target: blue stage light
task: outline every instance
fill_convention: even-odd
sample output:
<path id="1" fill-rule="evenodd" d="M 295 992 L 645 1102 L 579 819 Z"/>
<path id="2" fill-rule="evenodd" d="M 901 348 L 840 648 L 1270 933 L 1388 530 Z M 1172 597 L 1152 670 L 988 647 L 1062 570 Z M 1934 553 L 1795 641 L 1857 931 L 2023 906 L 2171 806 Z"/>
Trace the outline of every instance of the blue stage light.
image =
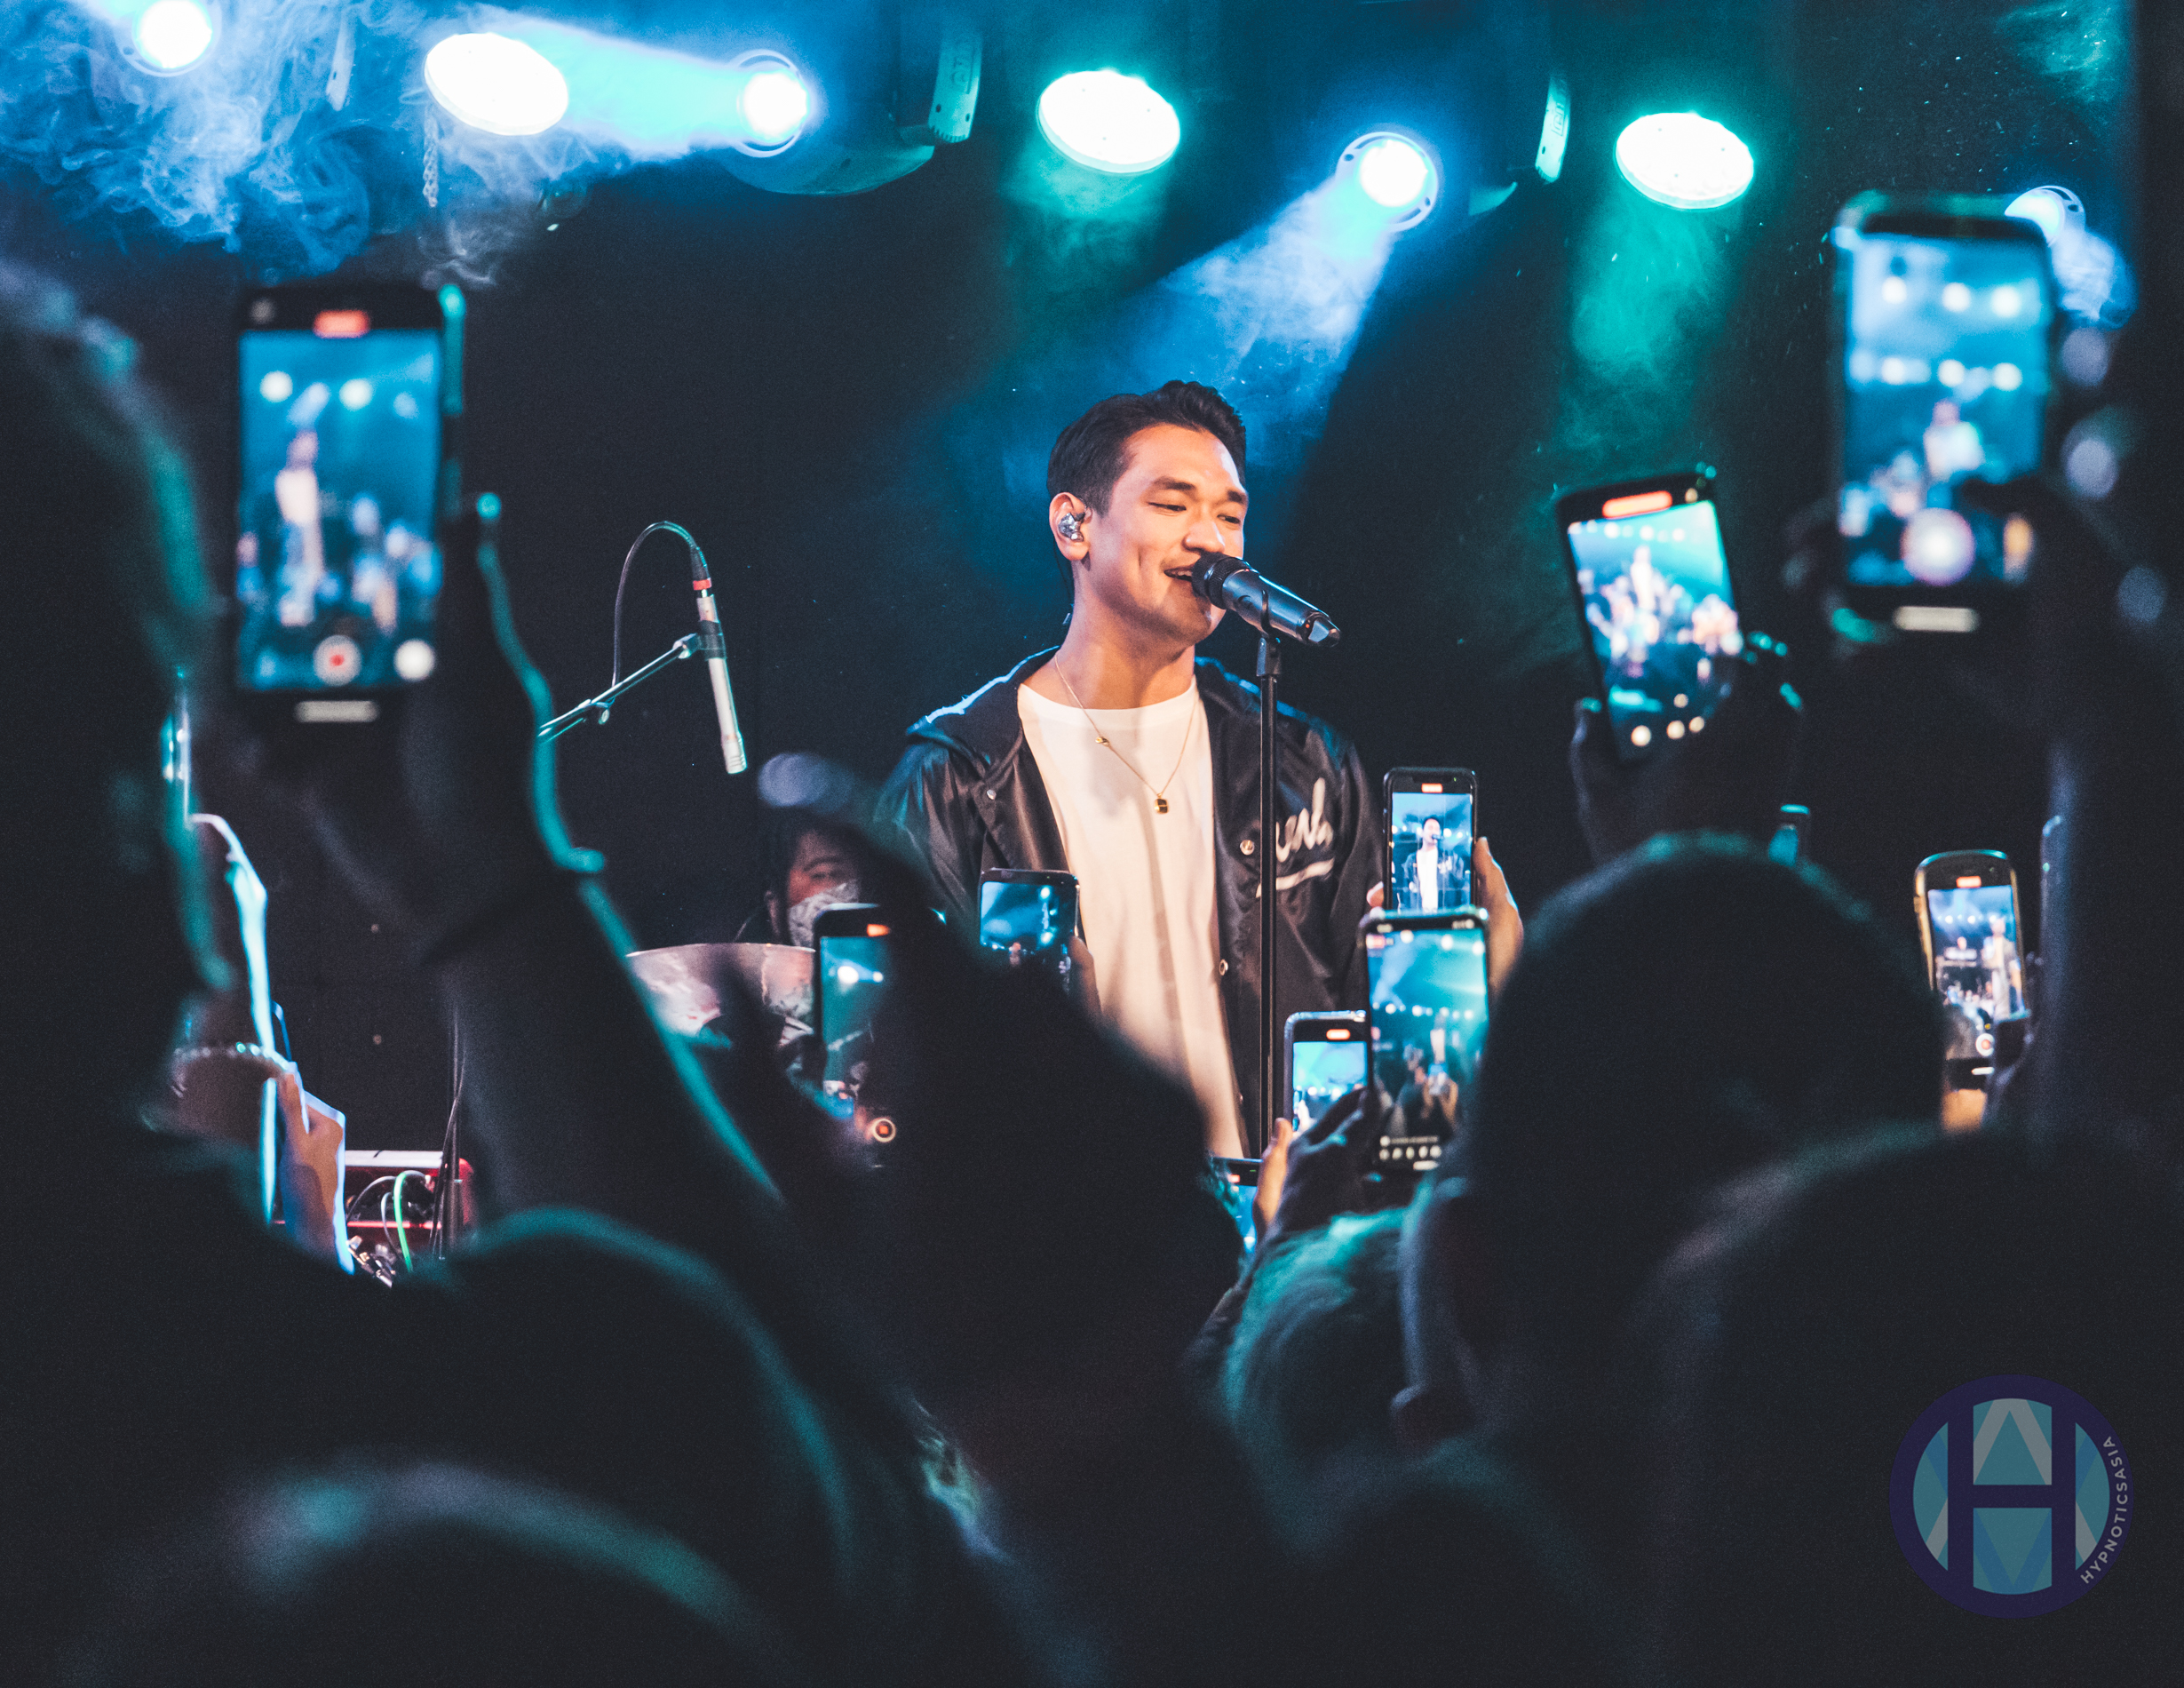
<path id="1" fill-rule="evenodd" d="M 213 44 L 216 33 L 211 13 L 195 0 L 155 0 L 137 17 L 132 34 L 138 52 L 147 67 L 161 73 L 171 74 L 190 68 L 203 60 Z"/>
<path id="2" fill-rule="evenodd" d="M 739 107 L 753 141 L 765 147 L 776 147 L 795 136 L 805 123 L 811 107 L 810 95 L 802 80 L 784 64 L 756 69 L 740 94 Z"/>
<path id="3" fill-rule="evenodd" d="M 1329 207 L 1336 227 L 1354 225 L 1350 233 L 1367 240 L 1412 227 L 1432 210 L 1441 192 L 1440 169 L 1430 148 L 1415 137 L 1393 130 L 1377 130 L 1358 137 L 1345 148 L 1337 163 L 1334 179 L 1338 198 L 1348 197 L 1349 211 Z"/>
<path id="4" fill-rule="evenodd" d="M 1140 79 L 1109 69 L 1068 74 L 1049 84 L 1038 100 L 1037 112 L 1040 127 L 1051 144 L 1066 157 L 1084 167 L 1109 174 L 1138 174 L 1156 169 L 1171 158 L 1179 141 L 1179 119 L 1169 102 Z"/>
<path id="5" fill-rule="evenodd" d="M 493 134 L 519 137 L 540 133 L 560 122 L 569 107 L 568 85 L 561 71 L 536 48 L 497 33 L 449 35 L 433 46 L 425 57 L 425 84 L 438 103 L 459 122 Z"/>
<path id="6" fill-rule="evenodd" d="M 1415 203 L 1424 191 L 1431 177 L 1431 167 L 1424 154 L 1414 145 L 1396 136 L 1375 140 L 1362 151 L 1357 164 L 1358 184 L 1366 195 L 1382 207 L 1394 211 L 1404 209 Z"/>
<path id="7" fill-rule="evenodd" d="M 1755 172 L 1751 155 L 1742 140 L 1724 125 L 1691 112 L 1652 114 L 1635 120 L 1622 131 L 1616 147 L 1616 160 L 1623 175 L 1645 196 L 1679 210 L 1706 210 L 1730 203 L 1748 188 Z"/>

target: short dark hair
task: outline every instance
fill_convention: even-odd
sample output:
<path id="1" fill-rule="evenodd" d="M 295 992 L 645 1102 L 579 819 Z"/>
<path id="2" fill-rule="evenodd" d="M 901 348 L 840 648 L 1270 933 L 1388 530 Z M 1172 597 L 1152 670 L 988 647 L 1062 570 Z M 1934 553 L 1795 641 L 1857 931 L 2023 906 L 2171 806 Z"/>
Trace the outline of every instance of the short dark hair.
<path id="1" fill-rule="evenodd" d="M 1195 382 L 1172 379 L 1151 393 L 1113 395 L 1095 404 L 1060 433 L 1050 456 L 1047 482 L 1050 498 L 1062 492 L 1073 494 L 1096 513 L 1106 514 L 1114 487 L 1125 466 L 1129 439 L 1146 428 L 1170 424 L 1210 434 L 1227 449 L 1241 480 L 1246 464 L 1246 431 L 1239 413 L 1213 389 Z"/>
<path id="2" fill-rule="evenodd" d="M 1496 1001 L 1454 1166 L 1480 1192 L 1513 1297 L 1534 1312 L 1539 1330 L 1592 1343 L 1619 1318 L 1650 1270 L 1694 1222 L 1704 1194 L 1719 1182 L 1878 1121 L 1936 1121 L 1942 1082 L 1939 1011 L 1920 968 L 1900 943 L 1817 870 L 1777 864 L 1741 840 L 1698 836 L 1658 841 L 1559 894 L 1530 924 L 1522 956 Z"/>

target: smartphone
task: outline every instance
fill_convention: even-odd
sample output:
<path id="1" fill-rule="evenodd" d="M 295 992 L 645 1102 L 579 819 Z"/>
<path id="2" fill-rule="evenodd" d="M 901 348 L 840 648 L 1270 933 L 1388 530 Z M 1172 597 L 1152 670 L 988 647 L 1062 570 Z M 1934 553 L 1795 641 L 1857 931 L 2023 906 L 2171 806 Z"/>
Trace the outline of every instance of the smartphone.
<path id="1" fill-rule="evenodd" d="M 1554 506 L 1599 689 L 1619 758 L 1641 760 L 1665 744 L 1703 731 L 1731 676 L 1734 660 L 1743 647 L 1714 499 L 1711 471 L 1704 468 L 1572 492 Z"/>
<path id="2" fill-rule="evenodd" d="M 1300 1132 L 1317 1121 L 1338 1099 L 1365 1084 L 1370 1069 L 1367 1015 L 1355 1012 L 1298 1012 L 1286 1021 L 1284 1040 L 1291 1127 Z"/>
<path id="3" fill-rule="evenodd" d="M 1394 1105 L 1373 1157 L 1381 1174 L 1421 1174 L 1435 1166 L 1456 1126 L 1459 1095 L 1474 1074 L 1488 1022 L 1486 915 L 1476 907 L 1434 914 L 1369 914 L 1361 925 L 1369 982 L 1369 1038 L 1375 1071 L 1396 1067 L 1389 1090 Z"/>
<path id="4" fill-rule="evenodd" d="M 1064 975 L 1069 971 L 1068 939 L 1076 935 L 1078 880 L 1069 872 L 1022 870 L 988 870 L 981 874 L 979 888 L 979 933 L 981 946 L 1002 954 L 1013 966 L 1036 963 Z"/>
<path id="5" fill-rule="evenodd" d="M 1796 864 L 1805 855 L 1811 813 L 1807 806 L 1785 804 L 1779 807 L 1776 829 L 1768 845 L 1767 853 L 1770 858 L 1787 864 Z"/>
<path id="6" fill-rule="evenodd" d="M 1384 881 L 1386 909 L 1392 912 L 1437 912 L 1468 906 L 1471 902 L 1471 854 L 1475 828 L 1477 776 L 1467 768 L 1397 768 L 1389 771 L 1383 783 Z"/>
<path id="7" fill-rule="evenodd" d="M 820 911 L 814 920 L 815 988 L 814 993 L 814 1030 L 824 1052 L 820 1087 L 824 1098 L 844 1114 L 853 1111 L 860 1100 L 871 1053 L 871 1023 L 886 992 L 893 967 L 893 924 L 877 905 L 838 904 Z"/>
<path id="8" fill-rule="evenodd" d="M 242 694 L 272 696 L 298 721 L 367 721 L 378 717 L 378 697 L 428 677 L 435 665 L 441 526 L 453 513 L 459 489 L 460 335 L 465 303 L 458 289 L 350 283 L 263 287 L 242 294 L 237 315 L 239 498 L 234 593 L 238 613 L 234 679 Z"/>
<path id="9" fill-rule="evenodd" d="M 1918 865 L 1915 884 L 1917 913 L 1931 983 L 1944 1004 L 1951 1082 L 1959 1085 L 1982 1082 L 1990 1076 L 1998 1056 L 2006 1062 L 2021 1045 L 2028 1005 L 2015 873 L 2006 856 L 1995 851 L 1966 851 L 1931 856 Z"/>
<path id="10" fill-rule="evenodd" d="M 2002 201 L 1862 195 L 1844 208 L 1836 223 L 1838 522 L 1842 539 L 1842 601 L 1856 615 L 1914 634 L 1976 632 L 1982 601 L 2026 578 L 2034 539 L 2029 520 L 1966 498 L 1968 482 L 2003 482 L 2036 472 L 2044 459 L 2052 348 L 2060 324 L 2047 241 L 2037 223 L 2002 215 Z"/>

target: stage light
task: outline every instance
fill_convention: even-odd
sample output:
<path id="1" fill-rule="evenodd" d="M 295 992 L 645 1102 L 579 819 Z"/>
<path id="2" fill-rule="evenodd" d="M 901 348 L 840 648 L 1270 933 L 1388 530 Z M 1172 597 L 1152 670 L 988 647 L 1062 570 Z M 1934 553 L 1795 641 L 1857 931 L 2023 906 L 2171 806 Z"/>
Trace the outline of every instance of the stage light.
<path id="1" fill-rule="evenodd" d="M 1041 131 L 1056 149 L 1076 164 L 1108 174 L 1139 174 L 1158 168 L 1172 155 L 1180 139 L 1179 119 L 1169 102 L 1140 79 L 1110 69 L 1067 74 L 1048 85 L 1038 100 L 1037 113 Z"/>
<path id="2" fill-rule="evenodd" d="M 1386 129 L 1370 131 L 1352 141 L 1338 158 L 1334 174 L 1336 188 L 1355 190 L 1338 196 L 1348 198 L 1352 210 L 1337 223 L 1356 222 L 1356 235 L 1377 237 L 1414 227 L 1431 211 L 1440 194 L 1440 170 L 1430 148 L 1412 135 Z"/>
<path id="3" fill-rule="evenodd" d="M 811 109 L 810 95 L 800 78 L 785 65 L 757 70 L 746 84 L 738 104 L 754 141 L 766 147 L 778 147 L 796 135 L 801 129 Z"/>
<path id="4" fill-rule="evenodd" d="M 1535 157 L 1535 169 L 1543 181 L 1552 183 L 1558 179 L 1563 165 L 1568 141 L 1570 112 L 1568 80 L 1559 71 L 1551 74 L 1548 94 L 1538 147 Z"/>
<path id="5" fill-rule="evenodd" d="M 560 69 L 534 47 L 496 33 L 449 35 L 426 53 L 424 72 L 426 86 L 437 102 L 460 123 L 503 137 L 540 134 L 561 120 L 569 107 L 568 85 Z"/>
<path id="6" fill-rule="evenodd" d="M 179 72 L 196 65 L 210 49 L 216 34 L 212 18 L 204 6 L 193 0 L 155 0 L 138 16 L 132 33 L 137 50 L 148 68 L 166 75 Z"/>
<path id="7" fill-rule="evenodd" d="M 1645 196 L 1678 210 L 1708 210 L 1729 203 L 1748 189 L 1753 176 L 1753 159 L 1746 146 L 1728 128 L 1693 112 L 1653 114 L 1635 120 L 1622 131 L 1616 147 L 1616 163 L 1625 179 Z"/>
<path id="8" fill-rule="evenodd" d="M 1377 203 L 1394 211 L 1406 208 L 1421 196 L 1431 177 L 1431 166 L 1422 152 L 1415 146 L 1401 138 L 1390 137 L 1374 141 L 1362 152 L 1358 163 L 1358 180 L 1361 189 Z"/>
<path id="9" fill-rule="evenodd" d="M 2081 228 L 2084 222 L 2083 204 L 2075 194 L 2056 187 L 2037 187 L 2016 196 L 2005 209 L 2005 215 L 2036 223 L 2051 245 L 2062 236 L 2074 219 Z"/>
<path id="10" fill-rule="evenodd" d="M 2128 267 L 2112 244 L 2088 228 L 2084 204 L 2077 195 L 2065 187 L 2050 185 L 2034 187 L 2013 199 L 2005 209 L 2005 215 L 2030 221 L 2040 228 L 2048 244 L 2061 305 L 2073 317 L 2085 323 L 2118 323 L 2128 317 L 2135 290 Z"/>

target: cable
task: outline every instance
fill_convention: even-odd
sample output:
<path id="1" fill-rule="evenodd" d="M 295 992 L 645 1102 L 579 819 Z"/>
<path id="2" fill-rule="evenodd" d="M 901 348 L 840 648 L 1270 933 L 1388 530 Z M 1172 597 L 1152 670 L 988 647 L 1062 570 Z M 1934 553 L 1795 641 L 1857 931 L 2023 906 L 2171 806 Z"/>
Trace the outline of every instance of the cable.
<path id="1" fill-rule="evenodd" d="M 623 595 L 637 552 L 647 537 L 657 532 L 671 532 L 683 541 L 695 563 L 703 568 L 703 553 L 692 535 L 678 523 L 663 521 L 654 522 L 640 532 L 626 553 L 618 580 L 614 606 L 612 660 L 610 673 L 610 688 L 620 681 Z"/>
<path id="2" fill-rule="evenodd" d="M 413 1270 L 411 1252 L 406 1237 L 406 1224 L 401 1207 L 402 1187 L 406 1180 L 414 1177 L 421 1178 L 425 1175 L 414 1169 L 407 1169 L 395 1175 L 392 1194 L 393 1226 L 402 1258 L 405 1272 Z"/>
<path id="3" fill-rule="evenodd" d="M 434 1258 L 445 1259 L 451 1254 L 460 1222 L 460 1198 L 459 1182 L 461 1165 L 458 1129 L 459 1111 L 463 1101 L 465 1070 L 459 1018 L 450 1021 L 450 1037 L 453 1073 L 450 1107 L 443 1135 L 438 1178 L 434 1189 L 434 1230 L 431 1248 Z"/>

